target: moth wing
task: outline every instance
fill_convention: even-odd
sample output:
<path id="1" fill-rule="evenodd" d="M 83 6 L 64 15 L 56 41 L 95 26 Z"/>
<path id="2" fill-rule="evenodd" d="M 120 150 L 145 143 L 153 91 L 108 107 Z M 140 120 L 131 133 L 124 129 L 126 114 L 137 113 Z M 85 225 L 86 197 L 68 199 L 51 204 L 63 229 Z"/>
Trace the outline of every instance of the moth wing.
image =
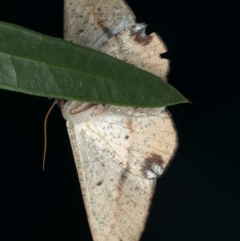
<path id="1" fill-rule="evenodd" d="M 166 53 L 167 49 L 164 43 L 159 36 L 155 32 L 147 36 L 145 34 L 145 25 L 141 24 L 136 24 L 135 27 L 128 28 L 117 34 L 108 40 L 99 50 L 103 52 L 125 61 L 154 74 L 166 80 L 166 77 L 169 70 L 169 60 L 160 57 L 160 54 Z M 139 26 L 139 28 L 136 27 Z"/>
<path id="2" fill-rule="evenodd" d="M 142 178 L 153 179 L 159 177 L 167 167 L 175 152 L 177 145 L 177 135 L 172 120 L 167 112 L 160 108 L 137 108 L 110 106 L 107 110 L 97 115 L 93 115 L 95 106 L 79 113 L 73 114 L 69 113 L 79 103 L 75 101 L 68 101 L 64 106 L 62 112 L 65 119 L 70 121 L 76 125 L 82 126 L 86 134 L 81 138 L 87 138 L 86 140 L 89 145 L 89 149 L 97 159 L 101 159 L 106 163 L 114 162 L 118 166 L 131 173 Z M 96 107 L 101 108 L 102 104 Z"/>
<path id="3" fill-rule="evenodd" d="M 64 9 L 64 39 L 66 40 L 96 49 L 98 49 L 110 38 L 127 27 L 132 26 L 135 22 L 135 17 L 131 10 L 125 2 L 121 0 L 113 0 L 109 1 L 103 0 L 65 0 Z"/>
<path id="4" fill-rule="evenodd" d="M 79 178 L 92 236 L 94 241 L 108 241 L 121 240 L 138 241 L 140 238 L 145 226 L 156 182 L 156 179 L 152 180 L 144 179 L 140 177 L 136 176 L 122 168 L 114 162 L 106 162 L 102 156 L 98 156 L 91 150 L 95 147 L 89 138 L 88 129 L 85 125 L 77 124 L 67 121 L 67 126 Z"/>
<path id="5" fill-rule="evenodd" d="M 95 148 L 93 152 L 97 149 L 106 150 L 103 156 L 104 160 L 111 162 L 112 161 L 126 170 L 139 177 L 150 179 L 156 178 L 161 176 L 173 157 L 177 146 L 177 134 L 171 118 L 167 112 L 161 108 L 147 109 L 149 108 L 132 108 L 111 106 L 108 110 L 92 119 L 88 124 L 89 129 L 89 133 L 92 133 L 92 137 L 91 141 L 95 143 Z M 94 137 L 94 133 L 97 133 L 100 138 L 97 142 Z"/>

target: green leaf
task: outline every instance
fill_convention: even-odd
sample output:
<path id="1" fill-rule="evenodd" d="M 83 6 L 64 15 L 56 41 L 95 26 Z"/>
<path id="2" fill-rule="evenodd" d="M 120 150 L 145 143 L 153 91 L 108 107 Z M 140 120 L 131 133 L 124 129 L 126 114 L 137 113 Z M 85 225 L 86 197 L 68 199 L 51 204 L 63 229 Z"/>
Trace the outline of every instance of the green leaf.
<path id="1" fill-rule="evenodd" d="M 167 106 L 187 102 L 187 101 L 176 89 L 156 76 L 127 63 L 100 52 L 59 39 L 43 35 L 12 24 L 0 22 L 0 88 L 34 95 L 41 96 L 98 103 L 102 103 L 123 106 L 154 107 Z"/>

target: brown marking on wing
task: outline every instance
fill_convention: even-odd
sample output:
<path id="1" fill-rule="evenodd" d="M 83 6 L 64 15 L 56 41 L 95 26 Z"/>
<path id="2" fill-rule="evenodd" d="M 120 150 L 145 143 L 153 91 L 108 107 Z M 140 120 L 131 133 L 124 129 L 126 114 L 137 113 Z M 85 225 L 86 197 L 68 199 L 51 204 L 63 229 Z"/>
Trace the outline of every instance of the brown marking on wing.
<path id="1" fill-rule="evenodd" d="M 100 28 L 102 29 L 104 33 L 108 33 L 109 31 L 109 29 L 105 26 L 103 25 L 103 21 L 102 23 L 100 16 L 99 18 L 99 12 L 96 11 L 99 10 L 100 12 L 100 8 L 95 8 L 94 4 L 91 4 L 91 1 L 88 1 L 87 6 L 88 4 L 89 9 L 91 9 L 92 15 L 96 20 L 96 22 L 99 27 Z"/>
<path id="2" fill-rule="evenodd" d="M 148 45 L 152 42 L 153 36 L 151 35 L 147 36 L 143 36 L 137 32 L 133 32 L 132 34 L 134 35 L 134 40 L 139 44 L 144 45 Z"/>
<path id="3" fill-rule="evenodd" d="M 125 125 L 128 130 L 132 133 L 133 133 L 134 129 L 133 131 L 131 120 L 129 119 L 128 118 L 125 122 Z"/>
<path id="4" fill-rule="evenodd" d="M 145 161 L 146 166 L 153 165 L 151 164 L 156 164 L 162 166 L 164 163 L 164 161 L 160 155 L 153 153 L 151 153 L 151 156 L 147 157 L 145 160 Z"/>
<path id="5" fill-rule="evenodd" d="M 122 188 L 124 184 L 125 180 L 127 177 L 127 171 L 123 170 L 120 177 L 118 181 L 118 186 L 117 184 L 118 190 L 117 188 L 118 192 L 117 195 L 115 199 L 116 203 L 118 204 L 120 201 L 122 194 Z M 119 209 L 117 209 L 114 211 L 114 215 L 115 219 L 111 225 L 112 231 L 115 228 L 117 221 L 118 223 Z"/>
<path id="6" fill-rule="evenodd" d="M 129 147 L 125 148 L 127 149 L 128 154 L 131 154 L 131 150 L 133 150 Z"/>
<path id="7" fill-rule="evenodd" d="M 150 153 L 152 154 L 143 161 L 145 161 L 145 165 L 143 166 L 142 171 L 144 174 L 145 175 L 148 170 L 152 171 L 153 173 L 154 171 L 152 167 L 155 165 L 160 166 L 163 170 L 164 160 L 163 161 L 162 156 L 154 153 Z"/>
<path id="8" fill-rule="evenodd" d="M 116 202 L 120 202 L 119 201 L 121 197 L 121 190 L 126 178 L 127 178 L 127 172 L 125 171 L 124 170 L 121 174 L 121 175 L 118 181 L 118 190 L 119 190 L 118 194 L 116 198 Z"/>

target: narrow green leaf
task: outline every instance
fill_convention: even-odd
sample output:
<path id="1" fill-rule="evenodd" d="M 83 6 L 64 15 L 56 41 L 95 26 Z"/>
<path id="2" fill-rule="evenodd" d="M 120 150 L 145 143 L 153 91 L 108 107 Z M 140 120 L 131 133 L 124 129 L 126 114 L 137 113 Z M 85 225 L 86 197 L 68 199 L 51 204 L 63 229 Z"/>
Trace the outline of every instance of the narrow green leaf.
<path id="1" fill-rule="evenodd" d="M 103 103 L 124 106 L 153 107 L 167 106 L 187 102 L 187 101 L 176 89 L 156 76 L 127 63 L 100 52 L 59 39 L 43 35 L 12 24 L 0 22 L 0 88 L 34 95 L 41 96 L 98 103 Z"/>

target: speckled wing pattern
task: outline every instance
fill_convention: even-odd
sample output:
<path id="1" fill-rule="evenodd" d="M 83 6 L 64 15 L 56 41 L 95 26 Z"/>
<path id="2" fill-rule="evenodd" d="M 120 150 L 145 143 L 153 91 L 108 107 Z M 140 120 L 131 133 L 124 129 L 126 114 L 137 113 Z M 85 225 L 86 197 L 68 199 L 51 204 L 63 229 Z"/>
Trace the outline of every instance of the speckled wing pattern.
<path id="1" fill-rule="evenodd" d="M 171 119 L 167 111 L 162 108 L 135 108 L 97 105 L 72 101 L 67 101 L 62 108 L 62 113 L 67 122 L 67 126 L 76 165 L 92 236 L 94 241 L 139 241 L 144 230 L 156 183 L 156 178 L 161 176 L 172 158 L 177 146 L 177 135 Z M 169 64 L 168 60 L 160 58 L 160 54 L 166 52 L 166 47 L 158 36 L 154 33 L 148 36 L 145 35 L 145 24 L 136 24 L 134 14 L 123 0 L 65 0 L 64 13 L 64 39 L 99 50 L 126 61 L 155 74 L 166 80 Z"/>
<path id="2" fill-rule="evenodd" d="M 135 16 L 125 2 L 121 0 L 65 0 L 64 11 L 64 36 L 65 40 L 71 41 L 76 43 L 96 49 L 98 49 L 110 38 L 135 23 Z"/>

